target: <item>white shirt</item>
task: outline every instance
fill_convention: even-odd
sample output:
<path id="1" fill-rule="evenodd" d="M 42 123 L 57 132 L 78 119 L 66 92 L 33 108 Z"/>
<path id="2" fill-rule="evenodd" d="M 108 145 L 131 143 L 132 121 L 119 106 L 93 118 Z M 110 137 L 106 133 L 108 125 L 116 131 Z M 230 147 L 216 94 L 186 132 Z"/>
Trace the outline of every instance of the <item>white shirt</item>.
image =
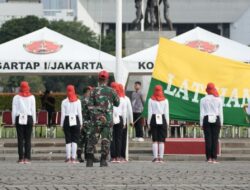
<path id="1" fill-rule="evenodd" d="M 126 95 L 125 98 L 125 108 L 123 117 L 124 123 L 125 126 L 128 122 L 128 124 L 133 123 L 133 114 L 132 105 L 130 100 Z"/>
<path id="2" fill-rule="evenodd" d="M 218 116 L 220 117 L 221 127 L 223 124 L 223 105 L 222 101 L 220 97 L 216 97 L 212 95 L 207 95 L 201 99 L 200 102 L 200 126 L 204 125 L 203 124 L 203 121 L 204 117 L 208 115 Z"/>
<path id="3" fill-rule="evenodd" d="M 16 117 L 20 115 L 20 114 L 24 114 L 32 116 L 34 124 L 35 122 L 36 124 L 36 104 L 35 97 L 33 95 L 26 97 L 24 97 L 19 95 L 15 95 L 12 102 L 12 123 L 15 124 L 15 121 Z"/>
<path id="4" fill-rule="evenodd" d="M 113 112 L 120 116 L 122 116 L 123 120 L 123 124 L 126 125 L 128 123 L 133 123 L 133 114 L 132 107 L 130 99 L 126 96 L 124 97 L 120 97 L 120 103 L 118 107 L 115 107 L 114 105 Z"/>
<path id="5" fill-rule="evenodd" d="M 81 103 L 79 99 L 78 100 L 74 102 L 70 102 L 68 98 L 67 98 L 63 100 L 61 106 L 61 127 L 63 127 L 64 120 L 66 116 L 73 115 L 78 116 L 80 123 L 81 126 L 82 124 L 82 108 Z"/>
<path id="6" fill-rule="evenodd" d="M 120 103 L 118 107 L 114 106 L 113 109 L 113 113 L 119 116 L 122 116 L 123 117 L 125 111 L 126 101 L 125 103 L 125 98 L 121 97 L 120 98 Z"/>
<path id="7" fill-rule="evenodd" d="M 166 99 L 162 101 L 158 101 L 152 100 L 150 97 L 148 104 L 148 125 L 149 125 L 153 114 L 159 114 L 163 115 L 164 113 L 167 123 L 168 127 L 169 125 L 169 104 L 167 99 Z"/>

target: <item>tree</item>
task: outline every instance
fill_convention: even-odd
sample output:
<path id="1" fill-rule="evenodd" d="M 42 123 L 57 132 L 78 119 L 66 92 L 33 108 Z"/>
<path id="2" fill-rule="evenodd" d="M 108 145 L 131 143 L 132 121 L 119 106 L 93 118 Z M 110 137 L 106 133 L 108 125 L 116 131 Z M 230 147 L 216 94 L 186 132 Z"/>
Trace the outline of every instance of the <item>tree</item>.
<path id="1" fill-rule="evenodd" d="M 99 47 L 98 46 L 98 39 L 95 33 L 93 32 L 87 27 L 83 25 L 79 22 L 73 21 L 62 21 L 64 20 L 57 21 L 53 21 L 49 22 L 47 19 L 43 18 L 39 18 L 35 16 L 28 16 L 26 17 L 17 19 L 13 19 L 8 21 L 4 23 L 0 29 L 0 43 L 3 43 L 10 40 L 14 39 L 42 28 L 47 27 L 53 30 L 69 37 L 83 43 L 95 48 Z"/>
<path id="2" fill-rule="evenodd" d="M 110 32 L 105 36 L 102 35 L 101 44 L 101 50 L 110 54 L 115 55 L 115 42 L 116 44 L 115 36 L 115 32 L 111 31 L 113 32 Z"/>
<path id="3" fill-rule="evenodd" d="M 72 22 L 66 22 L 61 20 L 59 21 L 54 21 L 50 22 L 49 27 L 51 29 L 58 32 L 75 40 L 83 43 L 92 47 L 97 48 L 98 48 L 98 40 L 96 34 L 93 32 L 87 27 L 83 25 L 79 22 L 74 21 Z"/>
<path id="4" fill-rule="evenodd" d="M 112 31 L 108 33 L 106 34 L 108 35 L 104 36 L 102 34 L 101 45 L 101 50 L 105 52 L 110 54 L 115 55 L 116 39 L 116 37 L 115 32 Z M 123 50 L 122 54 L 125 55 L 125 34 L 122 35 L 123 46 Z"/>
<path id="5" fill-rule="evenodd" d="M 32 92 L 44 92 L 45 90 L 45 86 L 44 86 L 42 78 L 39 76 L 26 76 L 25 75 L 24 80 L 28 82 Z"/>
<path id="6" fill-rule="evenodd" d="M 3 43 L 8 41 L 19 37 L 34 31 L 44 27 L 48 27 L 49 25 L 49 21 L 43 18 L 39 18 L 35 16 L 28 16 L 26 17 L 17 19 L 13 19 L 6 22 L 1 26 L 0 30 L 0 34 L 1 38 L 0 39 L 0 43 Z"/>
<path id="7" fill-rule="evenodd" d="M 17 87 L 19 87 L 20 83 L 20 82 L 24 80 L 24 76 L 9 76 L 7 77 L 2 77 L 2 80 L 5 81 L 5 84 L 3 84 L 3 91 L 6 92 L 16 92 Z"/>

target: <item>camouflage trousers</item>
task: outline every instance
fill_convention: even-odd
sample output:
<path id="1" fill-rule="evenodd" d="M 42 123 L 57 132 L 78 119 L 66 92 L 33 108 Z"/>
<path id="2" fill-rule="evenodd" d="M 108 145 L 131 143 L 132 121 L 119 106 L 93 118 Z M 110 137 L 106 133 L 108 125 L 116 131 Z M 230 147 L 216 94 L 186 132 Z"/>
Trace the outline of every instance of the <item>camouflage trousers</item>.
<path id="1" fill-rule="evenodd" d="M 95 145 L 98 143 L 99 139 L 101 139 L 101 155 L 105 158 L 108 156 L 110 149 L 111 131 L 110 126 L 103 125 L 99 127 L 92 127 L 90 131 L 91 131 L 88 140 L 87 138 L 86 153 L 89 154 L 94 154 Z"/>
<path id="2" fill-rule="evenodd" d="M 84 127 L 81 129 L 80 136 L 78 143 L 78 149 L 81 149 L 83 151 L 84 148 L 85 150 L 84 149 L 85 153 L 86 153 L 88 139 L 90 138 L 90 134 L 93 132 L 91 131 L 94 125 L 93 126 L 89 120 L 88 122 L 86 122 L 84 123 Z"/>
<path id="3" fill-rule="evenodd" d="M 83 152 L 83 149 L 86 149 L 86 145 L 88 136 L 87 133 L 87 129 L 83 128 L 82 130 L 81 128 L 80 137 L 78 143 L 78 149 L 81 149 Z"/>

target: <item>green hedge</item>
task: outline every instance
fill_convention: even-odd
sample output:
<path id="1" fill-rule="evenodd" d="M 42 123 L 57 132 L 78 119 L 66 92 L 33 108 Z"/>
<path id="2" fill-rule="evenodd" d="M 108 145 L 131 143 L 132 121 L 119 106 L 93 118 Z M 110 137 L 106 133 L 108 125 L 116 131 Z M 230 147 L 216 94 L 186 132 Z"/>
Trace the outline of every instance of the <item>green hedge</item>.
<path id="1" fill-rule="evenodd" d="M 0 109 L 1 111 L 6 110 L 11 110 L 12 108 L 12 100 L 15 94 L 13 93 L 1 93 L 0 96 Z M 56 102 L 56 111 L 60 111 L 61 108 L 60 108 L 62 100 L 66 97 L 66 95 L 62 93 L 55 93 L 51 95 L 55 98 Z M 34 95 L 36 99 L 36 104 L 37 110 L 41 110 L 41 94 L 34 94 Z"/>

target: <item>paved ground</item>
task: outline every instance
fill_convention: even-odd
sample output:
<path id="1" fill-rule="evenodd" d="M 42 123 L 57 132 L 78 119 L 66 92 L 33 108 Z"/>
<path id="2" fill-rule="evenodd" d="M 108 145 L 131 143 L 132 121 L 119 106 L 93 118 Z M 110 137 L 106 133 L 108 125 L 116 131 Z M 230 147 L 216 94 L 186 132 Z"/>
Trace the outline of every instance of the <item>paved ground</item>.
<path id="1" fill-rule="evenodd" d="M 18 165 L 18 164 L 4 161 L 6 162 L 0 162 L 0 190 L 74 190 L 97 189 L 110 189 L 119 190 L 123 189 L 144 190 L 163 190 L 161 189 L 178 190 L 230 190 L 234 189 L 241 190 L 250 190 L 250 162 L 223 162 L 217 165 L 209 164 L 202 162 L 167 162 L 163 164 L 154 164 L 150 162 L 132 162 L 124 164 L 113 164 L 106 168 L 100 168 L 97 164 L 92 168 L 86 168 L 84 164 L 78 164 L 74 165 L 70 164 L 51 162 L 34 162 L 30 165 Z"/>

